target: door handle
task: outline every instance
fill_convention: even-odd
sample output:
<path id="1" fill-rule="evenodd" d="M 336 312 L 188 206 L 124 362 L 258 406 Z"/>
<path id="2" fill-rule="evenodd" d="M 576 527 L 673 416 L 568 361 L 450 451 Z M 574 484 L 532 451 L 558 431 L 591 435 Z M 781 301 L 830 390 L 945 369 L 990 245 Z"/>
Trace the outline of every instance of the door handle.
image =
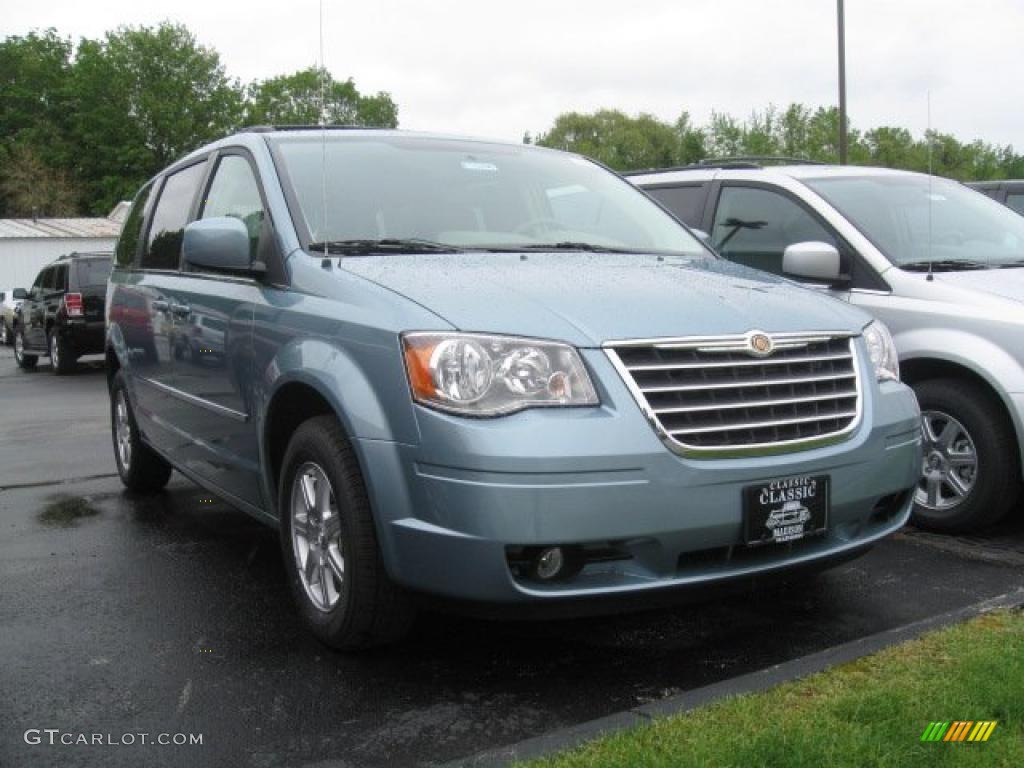
<path id="1" fill-rule="evenodd" d="M 166 312 L 169 307 L 168 302 L 161 300 L 155 300 L 151 302 L 152 309 L 159 312 Z"/>
<path id="2" fill-rule="evenodd" d="M 188 305 L 182 304 L 172 303 L 170 307 L 171 311 L 175 316 L 182 317 L 187 317 L 191 315 L 191 310 Z"/>

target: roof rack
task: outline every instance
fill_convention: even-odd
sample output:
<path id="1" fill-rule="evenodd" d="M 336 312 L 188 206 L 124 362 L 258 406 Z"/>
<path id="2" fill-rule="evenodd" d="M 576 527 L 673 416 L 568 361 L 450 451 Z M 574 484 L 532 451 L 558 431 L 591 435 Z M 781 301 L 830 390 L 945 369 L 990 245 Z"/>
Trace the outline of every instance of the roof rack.
<path id="1" fill-rule="evenodd" d="M 708 158 L 693 164 L 663 168 L 659 168 L 629 171 L 621 175 L 628 176 L 647 174 L 665 173 L 678 171 L 716 169 L 760 169 L 767 165 L 823 165 L 822 161 L 782 156 L 728 156 L 719 158 Z"/>
<path id="2" fill-rule="evenodd" d="M 283 125 L 263 125 L 247 126 L 240 129 L 235 133 L 268 133 L 282 131 L 302 131 L 325 130 L 382 130 L 376 126 L 344 125 L 314 125 L 292 124 L 285 124 Z"/>
<path id="3" fill-rule="evenodd" d="M 797 165 L 825 165 L 823 162 L 806 158 L 802 158 L 786 156 L 766 156 L 751 155 L 749 156 L 731 156 L 719 158 L 713 158 L 702 161 L 703 164 L 709 164 L 714 166 L 732 163 L 744 163 L 759 166 L 776 164 Z"/>
<path id="4" fill-rule="evenodd" d="M 61 261 L 80 258 L 97 257 L 111 257 L 113 252 L 107 251 L 79 252 L 76 251 L 59 256 L 57 260 Z"/>

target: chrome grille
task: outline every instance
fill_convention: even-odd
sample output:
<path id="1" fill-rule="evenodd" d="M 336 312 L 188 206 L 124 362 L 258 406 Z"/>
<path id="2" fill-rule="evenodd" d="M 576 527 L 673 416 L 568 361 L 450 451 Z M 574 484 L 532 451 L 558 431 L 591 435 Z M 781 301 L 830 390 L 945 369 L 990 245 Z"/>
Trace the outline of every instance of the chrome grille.
<path id="1" fill-rule="evenodd" d="M 797 450 L 837 441 L 857 427 L 861 412 L 860 381 L 854 339 L 847 333 L 789 334 L 764 334 L 755 331 L 742 336 L 609 342 L 604 348 L 652 424 L 673 450 L 686 454 L 743 454 Z M 766 356 L 757 356 L 750 339 L 766 335 L 771 341 L 771 350 Z"/>

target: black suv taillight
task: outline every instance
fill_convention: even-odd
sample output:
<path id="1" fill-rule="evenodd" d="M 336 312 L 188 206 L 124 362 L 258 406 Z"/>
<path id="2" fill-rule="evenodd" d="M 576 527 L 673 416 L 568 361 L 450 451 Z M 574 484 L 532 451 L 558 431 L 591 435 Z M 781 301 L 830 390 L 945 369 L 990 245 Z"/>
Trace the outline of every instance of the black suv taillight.
<path id="1" fill-rule="evenodd" d="M 82 317 L 84 312 L 83 299 L 81 293 L 67 293 L 64 297 L 64 306 L 68 317 Z"/>

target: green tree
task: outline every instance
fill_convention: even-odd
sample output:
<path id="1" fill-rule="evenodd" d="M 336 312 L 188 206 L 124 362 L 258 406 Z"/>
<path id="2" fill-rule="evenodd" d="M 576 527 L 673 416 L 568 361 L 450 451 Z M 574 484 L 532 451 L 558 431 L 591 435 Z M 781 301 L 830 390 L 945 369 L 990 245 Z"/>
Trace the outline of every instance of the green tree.
<path id="1" fill-rule="evenodd" d="M 361 95 L 351 78 L 344 81 L 335 80 L 328 72 L 318 67 L 312 67 L 289 75 L 283 75 L 253 83 L 246 89 L 247 99 L 245 123 L 249 125 L 266 124 L 319 124 L 321 119 L 321 94 L 323 94 L 325 123 L 331 125 L 356 125 L 395 128 L 398 124 L 398 108 L 388 93 L 381 92 L 368 97 Z"/>
<path id="2" fill-rule="evenodd" d="M 730 115 L 713 111 L 707 131 L 708 135 L 709 150 L 711 157 L 731 157 L 745 154 L 744 135 L 744 128 L 735 118 Z"/>
<path id="3" fill-rule="evenodd" d="M 809 126 L 811 114 L 810 110 L 802 104 L 793 103 L 788 106 L 780 119 L 777 127 L 779 148 L 782 154 L 788 157 L 805 157 L 808 140 Z"/>
<path id="4" fill-rule="evenodd" d="M 33 32 L 23 37 L 8 37 L 0 42 L 0 185 L 4 189 L 0 204 L 0 216 L 31 215 L 32 210 L 66 212 L 68 204 L 66 193 L 73 188 L 71 170 L 74 153 L 67 129 L 70 122 L 69 86 L 72 48 L 70 41 L 59 37 L 53 29 L 40 33 Z M 46 197 L 60 189 L 60 194 L 53 198 Z M 34 182 L 29 170 L 39 174 Z M 77 200 L 71 200 L 72 208 L 77 207 Z"/>
<path id="5" fill-rule="evenodd" d="M 571 151 L 591 157 L 616 170 L 630 170 L 657 167 L 674 164 L 676 158 L 679 139 L 672 127 L 647 114 L 630 117 L 618 110 L 602 110 L 592 114 L 568 113 L 559 116 L 551 130 L 535 138 L 538 145 Z"/>
<path id="6" fill-rule="evenodd" d="M 242 93 L 238 83 L 228 78 L 216 52 L 201 45 L 186 27 L 166 22 L 154 27 L 123 27 L 107 34 L 102 41 L 81 40 L 73 70 L 75 113 L 72 132 L 79 148 L 78 174 L 85 182 L 86 208 L 95 213 L 106 213 L 118 200 L 129 198 L 148 177 L 201 144 L 229 133 L 241 123 Z"/>
<path id="7" fill-rule="evenodd" d="M 42 161 L 32 146 L 26 143 L 20 143 L 4 149 L 2 158 L 3 172 L 0 176 L 0 198 L 3 204 L 4 216 L 18 218 L 53 217 L 73 216 L 77 212 L 79 195 L 75 184 L 66 171 L 48 165 Z"/>
<path id="8" fill-rule="evenodd" d="M 907 129 L 893 126 L 880 126 L 865 132 L 864 139 L 871 163 L 891 168 L 907 168 L 915 152 L 915 143 L 911 134 Z"/>
<path id="9" fill-rule="evenodd" d="M 674 129 L 677 136 L 677 146 L 673 164 L 684 165 L 696 163 L 706 158 L 708 154 L 707 147 L 707 137 L 704 130 L 693 125 L 689 112 L 683 111 L 677 119 L 674 125 Z"/>
<path id="10" fill-rule="evenodd" d="M 755 156 L 775 156 L 781 154 L 781 127 L 778 113 L 774 105 L 770 105 L 763 112 L 753 111 L 744 126 L 743 135 L 743 154 Z"/>

